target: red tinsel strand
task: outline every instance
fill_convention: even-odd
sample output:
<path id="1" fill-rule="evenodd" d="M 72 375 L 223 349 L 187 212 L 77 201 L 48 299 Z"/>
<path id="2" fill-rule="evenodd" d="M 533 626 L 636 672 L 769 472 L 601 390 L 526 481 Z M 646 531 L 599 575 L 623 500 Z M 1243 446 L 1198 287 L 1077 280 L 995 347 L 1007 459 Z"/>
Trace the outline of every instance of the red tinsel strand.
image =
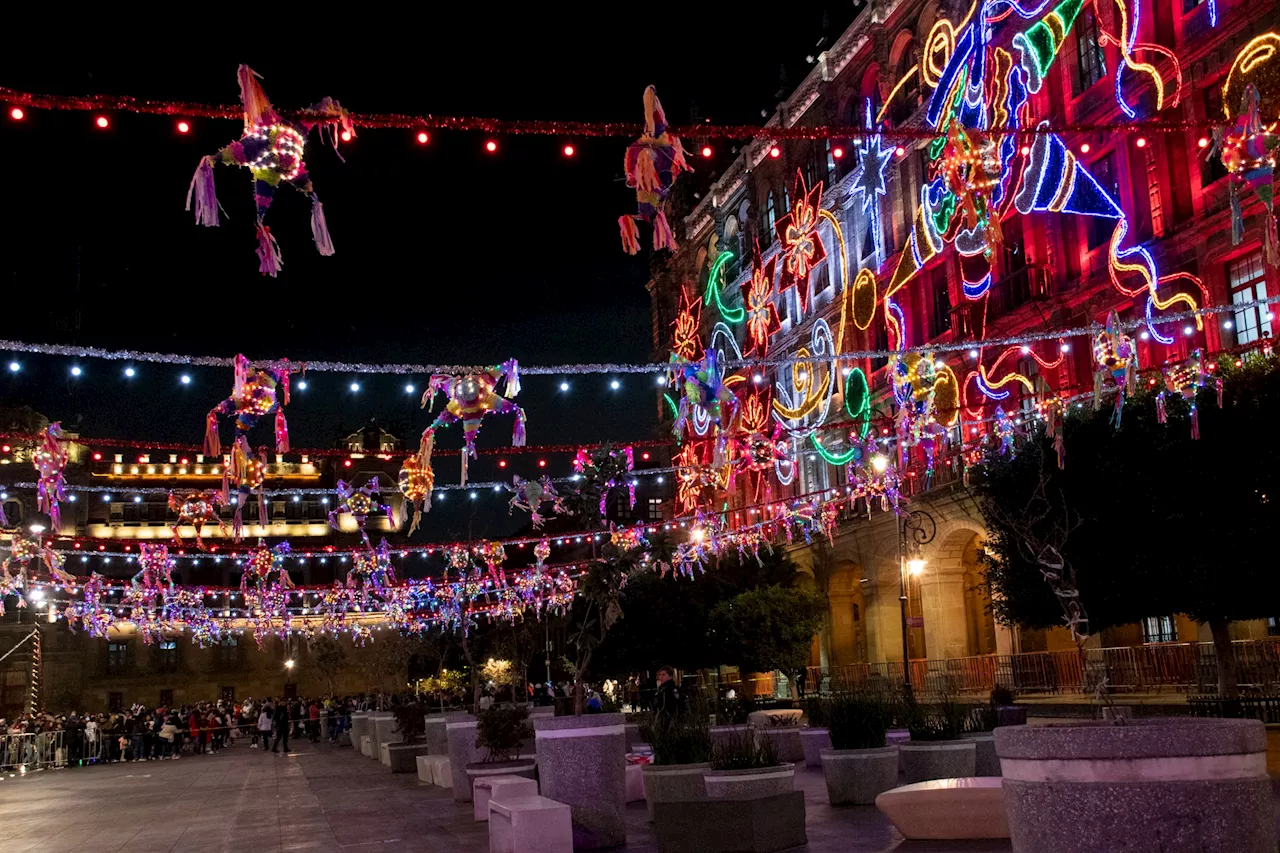
<path id="1" fill-rule="evenodd" d="M 377 129 L 449 130 L 522 135 L 542 135 L 588 137 L 635 137 L 637 122 L 590 122 L 566 120 L 517 120 L 468 116 L 414 115 L 394 113 L 352 114 L 354 126 Z M 142 99 L 130 96 L 97 94 L 74 96 L 31 93 L 0 87 L 0 101 L 35 109 L 89 111 L 125 111 L 141 114 L 243 120 L 244 108 L 240 105 L 219 105 L 196 102 Z M 878 134 L 895 139 L 935 139 L 937 132 L 926 128 L 904 128 L 882 131 L 843 125 L 803 126 L 773 126 L 701 124 L 674 128 L 676 135 L 704 139 L 856 139 Z M 1220 125 L 1205 121 L 1145 121 L 1114 124 L 1068 124 L 1031 130 L 1018 128 L 967 131 L 975 138 L 1013 135 L 1030 140 L 1039 132 L 1060 134 L 1081 133 L 1160 133 L 1211 132 Z M 289 111 L 280 112 L 289 118 Z"/>

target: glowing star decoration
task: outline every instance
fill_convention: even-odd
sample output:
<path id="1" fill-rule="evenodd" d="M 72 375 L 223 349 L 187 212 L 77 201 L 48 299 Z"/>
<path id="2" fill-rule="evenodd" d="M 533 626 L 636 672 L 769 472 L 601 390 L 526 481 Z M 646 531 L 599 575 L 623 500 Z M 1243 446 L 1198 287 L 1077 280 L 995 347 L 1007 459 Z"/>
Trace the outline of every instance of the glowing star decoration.
<path id="1" fill-rule="evenodd" d="M 182 545 L 178 529 L 184 525 L 191 525 L 195 531 L 197 548 L 202 551 L 206 550 L 202 537 L 203 525 L 208 522 L 216 523 L 224 535 L 227 527 L 219 515 L 218 508 L 222 501 L 221 495 L 215 490 L 185 492 L 181 497 L 171 491 L 168 497 L 168 509 L 176 514 L 177 518 L 171 527 L 175 544 Z"/>
<path id="2" fill-rule="evenodd" d="M 644 134 L 627 148 L 624 163 L 627 187 L 636 190 L 637 214 L 620 216 L 619 223 L 624 250 L 633 255 L 639 251 L 639 234 L 637 222 L 651 223 L 653 230 L 653 246 L 655 250 L 676 248 L 676 243 L 666 216 L 666 201 L 676 178 L 683 172 L 692 170 L 686 161 L 680 141 L 669 129 L 663 109 L 653 86 L 648 86 L 644 94 L 645 122 Z"/>
<path id="3" fill-rule="evenodd" d="M 334 254 L 322 206 L 314 190 L 303 159 L 306 138 L 313 127 L 329 128 L 336 151 L 338 128 L 348 138 L 356 133 L 349 115 L 337 102 L 327 98 L 299 112 L 296 121 L 285 120 L 274 109 L 257 81 L 259 76 L 246 65 L 240 65 L 237 74 L 245 115 L 243 136 L 216 153 L 203 158 L 192 180 L 187 199 L 187 210 L 194 210 L 197 225 L 219 226 L 218 208 L 213 171 L 214 164 L 236 165 L 248 168 L 252 176 L 257 218 L 259 272 L 275 277 L 282 266 L 279 248 L 264 219 L 278 187 L 283 183 L 292 186 L 311 200 L 311 225 L 313 238 L 320 255 Z"/>
<path id="4" fill-rule="evenodd" d="M 864 136 L 859 142 L 858 165 L 853 181 L 852 192 L 861 199 L 862 210 L 872 223 L 871 227 L 879 232 L 880 197 L 887 194 L 886 173 L 894 153 L 894 147 L 883 148 L 882 126 L 872 120 L 872 101 L 868 97 L 864 103 L 864 130 L 875 132 Z"/>
<path id="5" fill-rule="evenodd" d="M 294 589 L 295 585 L 284 566 L 285 559 L 289 556 L 291 550 L 288 542 L 282 542 L 273 547 L 267 547 L 264 540 L 259 539 L 258 547 L 250 551 L 245 561 L 245 569 L 241 577 L 240 587 L 242 592 L 262 589 L 275 584 L 284 589 Z"/>
<path id="6" fill-rule="evenodd" d="M 243 355 L 236 355 L 234 362 L 234 384 L 231 396 L 221 402 L 207 414 L 203 454 L 216 457 L 222 453 L 219 431 L 219 415 L 235 415 L 235 436 L 246 437 L 261 420 L 274 414 L 274 432 L 276 453 L 289 452 L 288 428 L 283 409 L 290 401 L 290 369 L 287 359 L 267 368 L 254 370 L 249 360 Z"/>
<path id="7" fill-rule="evenodd" d="M 773 300 L 775 271 L 777 256 L 772 257 L 767 263 L 762 263 L 758 243 L 753 253 L 751 277 L 742 285 L 742 297 L 745 313 L 748 346 L 746 354 L 767 357 L 771 339 L 781 328 L 780 316 Z M 683 355 L 678 347 L 677 353 Z"/>
<path id="8" fill-rule="evenodd" d="M 33 454 L 32 461 L 38 477 L 37 488 L 37 503 L 38 511 L 48 514 L 51 522 L 51 529 L 55 534 L 61 530 L 60 502 L 66 501 L 65 486 L 65 471 L 69 458 L 68 450 L 62 442 L 63 436 L 60 423 L 54 422 L 41 432 L 41 444 Z"/>
<path id="9" fill-rule="evenodd" d="M 515 494 L 509 502 L 509 514 L 515 509 L 521 509 L 530 513 L 533 529 L 540 529 L 546 519 L 540 512 L 540 508 L 543 503 L 550 503 L 552 513 L 559 514 L 566 512 L 563 499 L 557 492 L 549 476 L 545 475 L 536 480 L 526 480 L 517 475 L 513 479 L 513 486 Z"/>
<path id="10" fill-rule="evenodd" d="M 708 426 L 715 428 L 717 453 L 721 456 L 739 414 L 739 401 L 727 386 L 718 363 L 718 352 L 708 348 L 700 362 L 686 362 L 673 352 L 669 366 L 669 384 L 678 384 L 681 389 L 681 397 L 673 429 L 675 436 L 680 437 L 691 420 L 694 433 L 704 435 Z"/>
<path id="11" fill-rule="evenodd" d="M 983 149 L 974 142 L 956 120 L 948 125 L 939 172 L 944 187 L 958 201 L 963 217 L 958 219 L 953 218 L 951 228 L 960 227 L 980 239 L 967 241 L 979 251 L 971 252 L 958 240 L 957 245 L 962 254 L 989 254 L 993 245 L 1002 242 L 999 215 L 994 212 L 990 195 L 999 182 L 990 177 Z M 987 157 L 994 154 L 994 146 L 989 144 L 985 149 Z"/>
<path id="12" fill-rule="evenodd" d="M 1280 155 L 1280 123 L 1273 121 L 1264 125 L 1260 116 L 1260 94 L 1252 84 L 1244 86 L 1239 110 L 1228 128 L 1216 130 L 1222 161 L 1230 175 L 1230 199 L 1232 215 L 1232 241 L 1235 246 L 1243 241 L 1244 223 L 1241 199 L 1241 190 L 1252 190 L 1262 203 L 1265 210 L 1264 240 L 1265 254 L 1269 265 L 1280 265 L 1280 242 L 1277 238 L 1277 226 L 1274 211 L 1274 175 L 1276 158 Z"/>
<path id="13" fill-rule="evenodd" d="M 513 359 L 481 372 L 458 376 L 438 374 L 431 377 L 428 387 L 422 398 L 421 407 L 427 409 L 438 392 L 445 394 L 448 402 L 430 426 L 430 431 L 453 423 L 462 422 L 465 444 L 461 457 L 461 485 L 467 484 L 468 458 L 477 458 L 475 440 L 485 416 L 493 414 L 512 414 L 516 415 L 512 444 L 517 447 L 525 446 L 526 434 L 525 430 L 526 416 L 524 410 L 510 399 L 519 394 L 521 387 L 517 362 Z M 499 395 L 496 389 L 500 381 L 504 382 L 504 393 Z"/>
<path id="14" fill-rule="evenodd" d="M 1095 335 L 1092 348 L 1095 365 L 1093 403 L 1095 411 L 1101 407 L 1103 386 L 1109 374 L 1116 387 L 1117 393 L 1112 422 L 1115 427 L 1120 426 L 1126 393 L 1134 394 L 1138 364 L 1138 352 L 1135 344 L 1129 336 L 1123 333 L 1118 315 L 1113 310 L 1108 316 L 1105 328 Z"/>
<path id="15" fill-rule="evenodd" d="M 410 537 L 418 528 L 422 513 L 431 509 L 431 501 L 434 484 L 434 472 L 431 460 L 434 443 L 434 431 L 428 428 L 422 435 L 418 453 L 406 458 L 398 474 L 397 486 L 405 501 L 406 516 L 410 507 L 414 511 L 408 533 Z"/>
<path id="16" fill-rule="evenodd" d="M 1197 394 L 1206 385 L 1209 378 L 1203 367 L 1203 358 L 1200 350 L 1196 348 L 1187 359 L 1164 370 L 1164 379 L 1167 390 L 1173 393 L 1178 393 L 1188 405 L 1192 439 L 1197 440 L 1201 438 L 1197 402 Z M 1162 390 L 1157 396 L 1156 401 L 1157 419 L 1159 423 L 1167 423 L 1167 415 L 1164 397 L 1166 391 Z M 1218 406 L 1222 407 L 1222 380 L 1216 379 L 1217 387 Z"/>
<path id="17" fill-rule="evenodd" d="M 810 275 L 814 267 L 826 259 L 827 252 L 818 230 L 820 205 L 823 186 L 821 182 L 811 189 L 807 187 L 803 176 L 798 170 L 794 192 L 795 199 L 790 210 L 776 221 L 774 226 L 781 249 L 781 271 L 778 288 L 779 295 L 794 287 L 798 297 L 801 313 L 807 312 L 810 294 Z"/>
<path id="18" fill-rule="evenodd" d="M 339 519 L 344 514 L 351 515 L 366 545 L 370 542 L 365 527 L 369 515 L 376 510 L 380 510 L 390 515 L 391 507 L 379 503 L 379 484 L 378 477 L 374 476 L 363 486 L 358 488 L 340 479 L 336 485 L 335 490 L 339 501 L 334 509 L 329 512 L 328 519 L 330 527 L 335 530 L 339 530 Z"/>

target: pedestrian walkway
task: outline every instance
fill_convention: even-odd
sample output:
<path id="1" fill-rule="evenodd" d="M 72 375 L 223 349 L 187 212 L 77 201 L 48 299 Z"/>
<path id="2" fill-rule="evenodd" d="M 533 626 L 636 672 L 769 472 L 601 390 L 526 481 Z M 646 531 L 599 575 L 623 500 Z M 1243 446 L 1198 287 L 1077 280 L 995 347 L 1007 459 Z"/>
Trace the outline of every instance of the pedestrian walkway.
<path id="1" fill-rule="evenodd" d="M 293 755 L 273 755 L 241 745 L 197 760 L 159 761 L 41 772 L 0 781 L 0 851 L 7 853 L 436 853 L 487 853 L 487 824 L 473 822 L 471 804 L 455 804 L 449 791 L 425 785 L 411 775 L 391 775 L 385 767 L 347 749 L 303 742 Z M 825 853 L 992 853 L 1009 850 L 1007 843 L 905 843 L 873 807 L 830 808 L 821 772 L 805 769 L 797 774 L 797 784 L 806 794 L 808 845 L 796 850 Z M 628 853 L 657 853 L 657 843 L 642 802 L 628 807 Z"/>

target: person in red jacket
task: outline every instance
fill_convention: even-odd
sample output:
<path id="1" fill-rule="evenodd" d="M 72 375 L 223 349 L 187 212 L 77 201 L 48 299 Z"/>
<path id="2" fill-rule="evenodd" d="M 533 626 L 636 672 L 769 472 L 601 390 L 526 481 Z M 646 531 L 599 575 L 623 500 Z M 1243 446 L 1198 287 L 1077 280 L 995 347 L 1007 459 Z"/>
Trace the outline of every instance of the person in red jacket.
<path id="1" fill-rule="evenodd" d="M 318 701 L 314 699 L 310 702 L 308 710 L 308 732 L 311 743 L 318 743 L 320 739 L 320 721 L 321 709 Z"/>
<path id="2" fill-rule="evenodd" d="M 189 718 L 189 730 L 194 755 L 204 753 L 204 741 L 201 735 L 201 714 L 198 708 L 191 710 Z"/>

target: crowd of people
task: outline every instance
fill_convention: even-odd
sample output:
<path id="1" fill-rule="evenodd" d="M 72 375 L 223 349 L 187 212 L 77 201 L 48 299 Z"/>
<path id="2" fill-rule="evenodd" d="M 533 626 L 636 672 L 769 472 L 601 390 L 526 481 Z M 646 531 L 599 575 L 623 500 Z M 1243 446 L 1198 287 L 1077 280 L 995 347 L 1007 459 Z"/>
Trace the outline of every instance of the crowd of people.
<path id="1" fill-rule="evenodd" d="M 249 748 L 278 753 L 290 753 L 290 738 L 305 738 L 318 743 L 323 733 L 334 743 L 349 726 L 351 712 L 378 707 L 386 698 L 362 694 L 352 697 L 246 699 L 240 703 L 222 700 L 170 707 L 148 707 L 139 702 L 122 711 L 105 713 L 29 714 L 13 720 L 0 719 L 0 769 L 33 765 L 82 766 L 87 764 L 180 759 L 183 755 L 202 755 L 247 742 Z"/>

